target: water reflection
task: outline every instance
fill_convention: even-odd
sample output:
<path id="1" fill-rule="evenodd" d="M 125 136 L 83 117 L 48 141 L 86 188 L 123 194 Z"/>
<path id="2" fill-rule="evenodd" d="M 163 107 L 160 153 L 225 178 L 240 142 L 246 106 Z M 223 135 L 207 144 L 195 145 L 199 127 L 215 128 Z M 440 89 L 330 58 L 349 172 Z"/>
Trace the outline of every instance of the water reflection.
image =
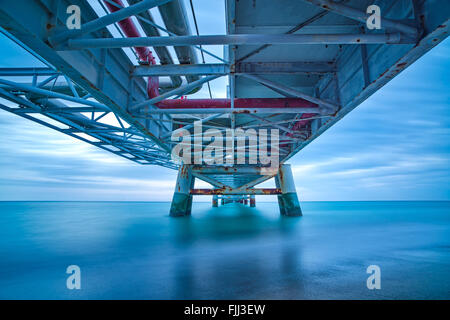
<path id="1" fill-rule="evenodd" d="M 271 214 L 258 209 L 246 207 L 240 204 L 229 204 L 212 210 L 208 209 L 206 214 L 199 212 L 194 216 L 178 219 L 172 219 L 170 223 L 174 244 L 185 250 L 185 254 L 179 256 L 173 268 L 175 289 L 171 298 L 205 298 L 205 293 L 209 293 L 212 297 L 224 299 L 231 298 L 264 298 L 265 293 L 288 298 L 298 296 L 298 290 L 302 291 L 301 260 L 301 235 L 297 231 L 302 219 L 294 219 Z M 279 291 L 272 292 L 272 289 L 278 287 Z M 276 210 L 276 205 L 270 204 Z"/>
<path id="2" fill-rule="evenodd" d="M 201 239 L 207 240 L 210 239 L 229 239 L 252 238 L 274 233 L 288 233 L 292 231 L 301 219 L 280 216 L 275 210 L 274 215 L 269 215 L 265 212 L 256 208 L 250 208 L 240 204 L 228 204 L 214 209 L 203 210 L 192 216 L 173 219 L 170 220 L 170 227 L 176 241 L 183 244 Z M 271 202 L 270 206 L 275 207 Z"/>
<path id="3" fill-rule="evenodd" d="M 212 209 L 210 203 L 194 203 L 193 216 L 174 220 L 168 216 L 170 203 L 98 203 L 66 202 L 44 203 L 12 202 L 0 204 L 0 299 L 215 299 L 233 299 L 370 298 L 400 298 L 405 299 L 448 298 L 450 285 L 448 274 L 450 263 L 448 252 L 450 241 L 450 202 L 433 202 L 303 203 L 305 216 L 301 218 L 280 217 L 277 203 L 258 203 L 255 209 L 235 203 Z M 380 265 L 383 271 L 383 289 L 378 292 L 369 291 L 365 286 L 366 267 L 371 264 Z M 71 264 L 80 265 L 82 272 L 83 290 L 75 293 L 66 289 L 66 267 Z"/>

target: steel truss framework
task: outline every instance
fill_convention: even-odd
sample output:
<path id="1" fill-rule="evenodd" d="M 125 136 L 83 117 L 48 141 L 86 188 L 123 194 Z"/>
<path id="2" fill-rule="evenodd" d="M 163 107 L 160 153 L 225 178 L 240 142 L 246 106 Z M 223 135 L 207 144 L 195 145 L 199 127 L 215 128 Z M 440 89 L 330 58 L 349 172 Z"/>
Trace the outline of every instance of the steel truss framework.
<path id="1" fill-rule="evenodd" d="M 97 1 L 105 12 L 94 11 L 93 1 L 71 0 L 16 0 L 4 4 L 0 9 L 0 23 L 2 32 L 43 61 L 46 67 L 30 68 L 0 68 L 0 108 L 141 164 L 152 164 L 180 170 L 177 186 L 182 185 L 182 195 L 172 205 L 174 215 L 189 214 L 192 195 L 213 194 L 213 204 L 222 201 L 249 201 L 254 204 L 254 195 L 278 194 L 281 213 L 298 215 L 296 196 L 287 195 L 295 192 L 293 180 L 283 187 L 283 171 L 291 178 L 290 170 L 284 163 L 418 58 L 447 37 L 449 30 L 450 3 L 422 0 L 375 1 L 382 9 L 381 30 L 367 30 L 365 8 L 374 1 L 335 1 L 325 0 L 260 1 L 256 7 L 249 1 L 226 0 L 227 35 L 190 35 L 182 0 L 130 0 L 125 8 L 120 0 Z M 183 128 L 192 132 L 195 120 L 206 129 L 217 129 L 221 132 L 239 127 L 245 129 L 277 129 L 281 132 L 279 150 L 282 164 L 279 170 L 269 173 L 261 165 L 207 166 L 182 166 L 172 161 L 170 154 L 174 142 L 169 138 L 175 129 Z M 198 91 L 201 86 L 220 77 L 229 77 L 228 99 L 190 100 L 173 99 Z M 65 25 L 68 5 L 78 5 L 82 13 L 82 29 L 68 30 Z M 155 64 L 132 57 L 122 48 L 131 48 L 134 53 L 143 47 L 153 47 L 162 64 Z M 125 20 L 134 16 L 144 34 L 139 37 L 126 37 Z M 148 96 L 150 80 L 160 77 L 171 79 L 159 82 L 159 95 Z M 203 45 L 226 45 L 225 59 L 205 49 Z M 276 189 L 256 189 L 255 186 L 275 176 Z M 164 27 L 155 23 L 150 12 L 151 8 L 158 8 L 164 20 Z M 193 189 L 195 177 L 211 184 L 213 189 Z M 197 63 L 196 52 L 213 57 L 217 63 Z M 176 64 L 167 49 L 172 45 L 176 50 L 180 64 Z M 109 26 L 115 26 L 121 35 L 113 35 Z M 238 152 L 237 143 L 233 137 L 233 151 Z M 250 152 L 250 145 L 244 145 L 245 152 Z"/>

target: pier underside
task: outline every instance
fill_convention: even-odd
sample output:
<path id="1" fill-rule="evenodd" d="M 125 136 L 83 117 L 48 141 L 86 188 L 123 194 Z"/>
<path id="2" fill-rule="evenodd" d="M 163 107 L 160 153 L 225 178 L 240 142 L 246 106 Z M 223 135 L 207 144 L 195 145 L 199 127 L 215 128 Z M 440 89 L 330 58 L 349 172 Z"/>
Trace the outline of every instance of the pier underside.
<path id="1" fill-rule="evenodd" d="M 290 216 L 302 216 L 302 212 L 300 206 L 294 181 L 291 168 L 289 164 L 282 164 L 280 167 L 270 171 L 270 174 L 258 167 L 202 167 L 191 165 L 183 165 L 179 168 L 176 185 L 172 201 L 170 212 L 170 216 L 190 216 L 192 208 L 192 200 L 193 196 L 207 195 L 212 196 L 212 207 L 218 207 L 219 203 L 223 205 L 230 203 L 240 203 L 252 207 L 256 206 L 255 196 L 273 195 L 277 195 L 280 212 L 281 215 Z M 194 187 L 196 178 L 209 182 L 214 187 L 210 189 L 195 189 Z M 272 178 L 275 179 L 276 188 L 255 188 L 256 185 Z M 257 176 L 253 180 L 240 185 L 239 180 L 235 178 L 240 174 L 246 177 Z M 225 184 L 216 180 L 218 176 L 222 182 L 228 176 L 230 176 L 232 183 Z"/>
<path id="2" fill-rule="evenodd" d="M 431 49 L 445 39 L 450 31 L 450 2 L 430 0 L 257 0 L 249 1 L 225 0 L 226 34 L 204 35 L 190 27 L 189 21 L 195 19 L 195 8 L 191 1 L 190 20 L 183 0 L 16 0 L 3 2 L 0 8 L 0 31 L 14 42 L 31 53 L 42 63 L 36 67 L 14 66 L 0 69 L 0 108 L 142 165 L 158 165 L 179 171 L 170 212 L 170 216 L 186 216 L 191 214 L 193 196 L 213 195 L 213 207 L 235 201 L 255 207 L 255 196 L 277 195 L 281 215 L 302 216 L 292 173 L 287 161 Z M 182 161 L 173 155 L 173 149 L 181 142 L 193 145 L 193 158 L 205 151 L 212 141 L 211 129 L 215 139 L 231 150 L 232 160 L 242 152 L 244 162 L 229 162 L 226 153 L 220 156 L 214 155 L 214 163 Z M 277 134 L 277 145 L 267 149 L 267 156 L 272 157 L 276 152 L 276 166 L 269 168 L 258 158 L 256 164 L 250 159 L 255 147 L 248 136 L 227 135 L 237 129 Z M 380 8 L 380 26 L 374 29 L 367 26 L 367 8 L 374 4 Z M 210 83 L 221 77 L 226 77 L 226 98 L 211 91 Z M 79 28 L 68 28 L 69 8 L 76 6 L 81 12 Z M 195 189 L 195 179 L 210 183 L 211 189 Z M 260 183 L 275 178 L 275 188 L 257 188 Z M 208 50 L 211 46 L 221 46 L 219 55 Z M 258 139 L 257 148 L 266 147 Z M 161 19 L 152 18 L 156 12 Z"/>

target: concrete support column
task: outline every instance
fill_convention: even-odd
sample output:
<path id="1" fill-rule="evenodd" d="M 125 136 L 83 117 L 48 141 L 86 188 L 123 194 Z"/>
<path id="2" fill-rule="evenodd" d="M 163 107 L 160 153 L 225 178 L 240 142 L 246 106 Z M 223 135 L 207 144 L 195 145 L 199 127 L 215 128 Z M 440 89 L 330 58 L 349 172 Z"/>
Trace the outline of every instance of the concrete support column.
<path id="1" fill-rule="evenodd" d="M 192 196 L 189 191 L 194 187 L 195 178 L 192 174 L 190 165 L 183 165 L 179 168 L 177 180 L 170 211 L 170 216 L 186 216 L 191 214 L 192 204 Z"/>
<path id="2" fill-rule="evenodd" d="M 281 215 L 292 216 L 302 216 L 302 212 L 300 207 L 299 202 L 291 169 L 290 165 L 286 164 L 281 165 L 278 173 L 275 179 L 276 187 L 281 189 L 281 195 L 278 195 L 278 201 Z"/>
<path id="3" fill-rule="evenodd" d="M 212 200 L 212 207 L 218 207 L 218 195 L 213 195 Z"/>
<path id="4" fill-rule="evenodd" d="M 281 215 L 285 215 L 285 207 L 283 203 L 283 199 L 282 195 L 277 195 L 277 198 L 279 206 L 280 213 Z M 276 188 L 280 188 L 280 183 L 278 175 L 277 175 L 273 178 L 275 178 L 275 182 Z"/>
<path id="5" fill-rule="evenodd" d="M 256 203 L 255 195 L 250 195 L 250 207 L 255 207 Z"/>
<path id="6" fill-rule="evenodd" d="M 225 203 L 224 198 L 221 198 L 221 205 L 224 205 Z"/>

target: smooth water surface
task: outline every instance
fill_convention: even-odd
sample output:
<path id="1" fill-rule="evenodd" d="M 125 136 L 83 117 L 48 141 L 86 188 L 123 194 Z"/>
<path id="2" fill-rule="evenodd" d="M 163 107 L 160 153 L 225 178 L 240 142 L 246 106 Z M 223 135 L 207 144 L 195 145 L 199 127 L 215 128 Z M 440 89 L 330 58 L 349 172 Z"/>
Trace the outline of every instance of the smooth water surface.
<path id="1" fill-rule="evenodd" d="M 256 209 L 234 204 L 212 209 L 210 203 L 194 203 L 192 216 L 188 218 L 169 218 L 168 213 L 170 203 L 146 202 L 0 202 L 0 299 L 355 299 L 450 299 L 450 202 L 302 202 L 304 216 L 300 218 L 280 217 L 277 203 L 257 203 Z M 66 267 L 77 264 L 81 269 L 81 290 L 67 290 L 66 285 Z M 381 290 L 368 290 L 366 267 L 377 264 L 381 269 Z"/>

